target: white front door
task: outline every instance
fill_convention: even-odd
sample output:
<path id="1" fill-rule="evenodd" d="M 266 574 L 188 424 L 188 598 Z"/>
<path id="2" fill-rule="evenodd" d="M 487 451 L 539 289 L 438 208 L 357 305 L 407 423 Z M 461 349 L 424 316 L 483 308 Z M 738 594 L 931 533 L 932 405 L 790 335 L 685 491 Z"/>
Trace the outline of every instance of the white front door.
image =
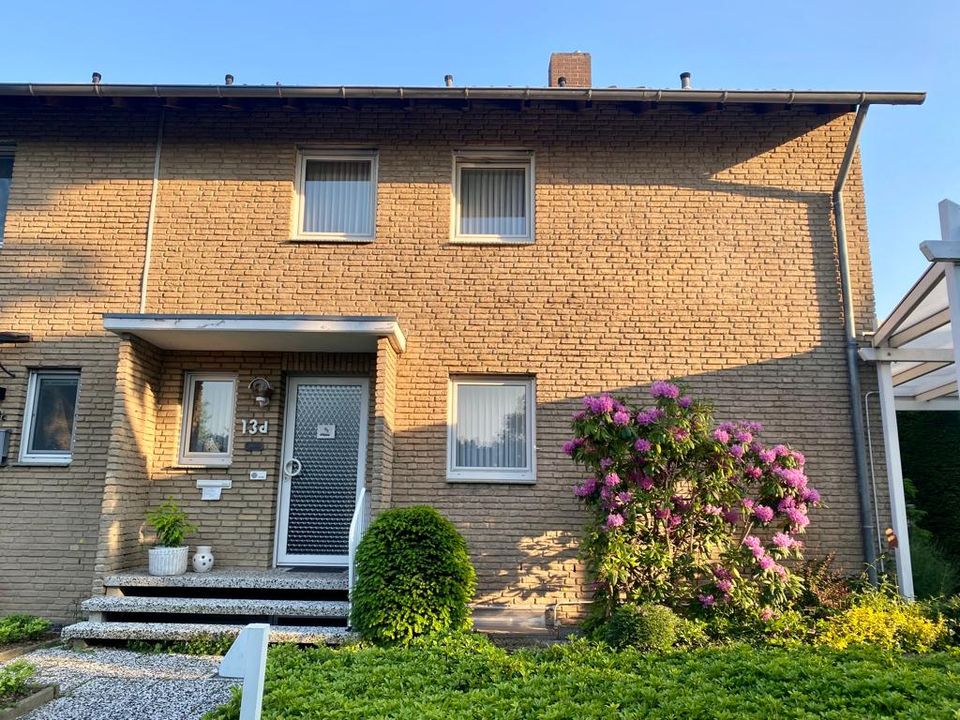
<path id="1" fill-rule="evenodd" d="M 364 482 L 367 435 L 369 384 L 366 378 L 334 378 L 320 377 L 291 377 L 287 383 L 279 494 L 276 553 L 276 565 L 320 565 L 345 566 L 348 561 L 348 536 L 359 490 Z"/>

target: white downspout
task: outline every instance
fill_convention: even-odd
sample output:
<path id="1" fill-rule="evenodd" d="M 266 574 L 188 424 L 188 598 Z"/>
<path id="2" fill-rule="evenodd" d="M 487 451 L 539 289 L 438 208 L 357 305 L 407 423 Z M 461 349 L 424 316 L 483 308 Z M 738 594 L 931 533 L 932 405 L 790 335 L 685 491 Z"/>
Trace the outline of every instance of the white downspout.
<path id="1" fill-rule="evenodd" d="M 147 293 L 152 252 L 153 237 L 159 184 L 159 177 L 164 125 L 165 109 L 161 107 L 158 125 L 152 181 L 151 196 L 148 214 L 145 243 L 145 252 L 141 278 L 140 291 L 139 313 L 145 313 L 147 304 Z"/>

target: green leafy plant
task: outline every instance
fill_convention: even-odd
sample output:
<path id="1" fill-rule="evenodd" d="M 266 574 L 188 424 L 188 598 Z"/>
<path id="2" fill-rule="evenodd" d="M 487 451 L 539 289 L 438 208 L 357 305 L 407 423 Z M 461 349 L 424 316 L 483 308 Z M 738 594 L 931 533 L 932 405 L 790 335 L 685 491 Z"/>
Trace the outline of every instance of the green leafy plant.
<path id="1" fill-rule="evenodd" d="M 922 653 L 927 652 L 946 641 L 950 632 L 943 618 L 931 619 L 925 616 L 922 604 L 907 602 L 897 595 L 889 585 L 883 585 L 879 588 L 868 587 L 856 596 L 851 606 L 822 622 L 820 632 L 817 639 L 819 643 L 841 650 L 851 646 L 862 645 L 872 646 L 889 651 Z"/>
<path id="2" fill-rule="evenodd" d="M 932 598 L 919 603 L 926 617 L 937 622 L 942 621 L 946 626 L 947 630 L 946 643 L 960 647 L 960 595 L 955 595 L 950 597 Z"/>
<path id="3" fill-rule="evenodd" d="M 172 498 L 168 498 L 163 504 L 147 513 L 147 523 L 156 530 L 157 538 L 156 545 L 160 547 L 183 547 L 185 537 L 189 534 L 195 532 L 197 528 L 189 520 L 187 516 L 179 506 L 174 502 Z"/>
<path id="4" fill-rule="evenodd" d="M 803 580 L 803 590 L 798 603 L 812 617 L 826 617 L 848 606 L 852 600 L 853 584 L 848 577 L 833 569 L 834 553 L 822 557 L 805 560 L 798 571 Z"/>
<path id="5" fill-rule="evenodd" d="M 29 683 L 35 672 L 35 668 L 24 661 L 15 661 L 0 668 L 0 707 L 10 704 L 18 699 L 27 692 Z"/>
<path id="6" fill-rule="evenodd" d="M 417 636 L 470 627 L 470 614 L 467 605 L 475 591 L 475 572 L 468 555 L 466 544 L 451 522 L 433 508 L 421 506 L 387 510 L 375 520 L 359 545 L 356 556 L 357 583 L 353 593 L 352 624 L 362 637 L 377 643 L 406 643 Z"/>
<path id="7" fill-rule="evenodd" d="M 784 445 L 768 447 L 759 441 L 760 424 L 745 421 L 714 424 L 711 406 L 685 395 L 680 386 L 661 380 L 651 384 L 652 405 L 640 409 L 607 393 L 583 399 L 583 409 L 573 417 L 574 436 L 562 448 L 590 475 L 573 490 L 592 514 L 581 547 L 595 581 L 594 622 L 600 622 L 622 603 L 657 602 L 685 611 L 694 606 L 707 614 L 733 614 L 766 620 L 789 607 L 802 591 L 802 578 L 789 570 L 793 562 L 802 559 L 802 535 L 810 521 L 808 512 L 821 504 L 819 492 L 808 483 L 803 454 Z"/>
<path id="8" fill-rule="evenodd" d="M 0 645 L 15 643 L 39 639 L 50 629 L 50 622 L 42 618 L 26 614 L 14 614 L 0 618 Z"/>
<path id="9" fill-rule="evenodd" d="M 776 718 L 859 720 L 866 718 L 897 718 L 901 720 L 954 720 L 960 703 L 960 653 L 897 656 L 871 649 L 834 650 L 805 644 L 791 649 L 734 645 L 678 652 L 651 653 L 631 648 L 620 651 L 584 640 L 507 653 L 475 633 L 415 639 L 409 646 L 351 648 L 347 649 L 272 647 L 269 654 L 263 703 L 263 719 L 322 718 L 326 720 L 481 720 L 516 720 L 520 718 L 587 720 L 622 718 L 703 718 L 757 720 Z M 235 720 L 239 717 L 240 693 L 237 689 L 231 702 L 207 715 L 207 720 Z"/>
<path id="10" fill-rule="evenodd" d="M 603 636 L 607 643 L 615 648 L 633 647 L 641 650 L 664 651 L 672 647 L 678 639 L 677 629 L 679 618 L 671 609 L 661 605 L 651 604 L 634 605 L 628 604 L 617 608 L 604 627 Z"/>
<path id="11" fill-rule="evenodd" d="M 224 655 L 236 639 L 236 635 L 230 634 L 198 633 L 187 639 L 175 641 L 150 641 L 136 640 L 128 642 L 127 647 L 132 651 L 149 654 L 178 654 L 198 656 Z"/>

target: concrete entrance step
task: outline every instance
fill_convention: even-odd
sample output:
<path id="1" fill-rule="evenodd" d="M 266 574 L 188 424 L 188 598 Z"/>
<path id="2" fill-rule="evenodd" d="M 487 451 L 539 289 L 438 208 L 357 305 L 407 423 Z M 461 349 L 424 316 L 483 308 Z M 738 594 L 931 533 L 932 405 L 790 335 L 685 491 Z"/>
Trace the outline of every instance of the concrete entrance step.
<path id="1" fill-rule="evenodd" d="M 109 613 L 138 613 L 208 615 L 260 616 L 267 617 L 273 616 L 315 618 L 348 618 L 351 608 L 347 601 L 335 600 L 240 599 L 224 598 L 199 598 L 132 596 L 97 596 L 82 602 L 81 609 L 91 614 L 90 620 L 99 620 L 98 614 Z"/>
<path id="2" fill-rule="evenodd" d="M 244 626 L 239 625 L 188 623 L 93 622 L 88 620 L 65 627 L 60 635 L 63 640 L 101 640 L 124 641 L 136 640 L 155 641 L 176 641 L 189 640 L 198 636 L 235 637 Z M 355 635 L 343 627 L 272 626 L 269 639 L 271 643 L 287 643 L 336 645 L 354 639 Z"/>
<path id="3" fill-rule="evenodd" d="M 215 570 L 205 573 L 188 572 L 178 576 L 152 576 L 144 572 L 132 572 L 110 575 L 105 578 L 103 583 L 106 588 L 190 588 L 264 590 L 287 590 L 348 591 L 348 576 L 346 571 L 318 572 L 289 571 L 281 569 L 263 570 Z"/>

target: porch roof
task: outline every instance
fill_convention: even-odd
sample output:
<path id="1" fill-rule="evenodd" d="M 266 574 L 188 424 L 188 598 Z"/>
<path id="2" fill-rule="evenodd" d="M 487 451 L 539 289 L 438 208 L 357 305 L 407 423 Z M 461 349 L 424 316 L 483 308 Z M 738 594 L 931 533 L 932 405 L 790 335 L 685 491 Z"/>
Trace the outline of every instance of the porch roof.
<path id="1" fill-rule="evenodd" d="M 276 351 L 299 352 L 375 352 L 378 338 L 387 338 L 397 352 L 404 352 L 406 340 L 396 316 L 245 315 L 154 314 L 103 314 L 104 329 L 117 334 L 131 334 L 163 349 L 194 351 Z"/>
<path id="2" fill-rule="evenodd" d="M 960 262 L 960 205 L 944 199 L 939 206 L 943 240 L 921 243 L 921 249 L 931 264 L 886 320 L 878 328 L 871 338 L 872 348 L 861 350 L 863 359 L 890 363 L 897 410 L 960 410 L 955 338 L 960 328 L 958 298 L 953 297 L 957 273 L 956 264 Z"/>

